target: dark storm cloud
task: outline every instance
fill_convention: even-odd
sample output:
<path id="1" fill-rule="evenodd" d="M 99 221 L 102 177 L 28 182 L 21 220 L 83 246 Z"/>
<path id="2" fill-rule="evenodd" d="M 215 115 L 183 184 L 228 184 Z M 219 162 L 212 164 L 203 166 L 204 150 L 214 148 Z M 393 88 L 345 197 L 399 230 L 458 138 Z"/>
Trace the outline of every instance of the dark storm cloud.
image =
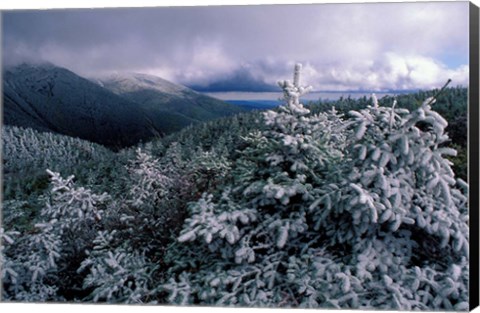
<path id="1" fill-rule="evenodd" d="M 4 46 L 6 60 L 13 59 L 21 54 L 46 59 L 58 58 L 62 61 L 87 62 L 86 65 L 109 69 L 113 64 L 132 68 L 146 66 L 151 67 L 168 63 L 181 66 L 189 64 L 196 58 L 195 54 L 214 48 L 221 48 L 234 58 L 246 54 L 252 56 L 251 48 L 255 47 L 253 54 L 263 58 L 265 50 L 281 48 L 274 41 L 271 49 L 269 39 L 274 39 L 271 35 L 273 25 L 269 26 L 272 17 L 286 27 L 293 26 L 287 17 L 292 13 L 284 7 L 263 7 L 259 9 L 246 7 L 218 7 L 202 8 L 157 8 L 85 10 L 66 10 L 19 12 L 7 12 L 4 16 L 5 42 Z"/>
<path id="2" fill-rule="evenodd" d="M 238 91 L 261 92 L 275 92 L 279 91 L 279 87 L 272 81 L 270 85 L 259 78 L 255 78 L 251 72 L 246 68 L 241 68 L 225 76 L 221 76 L 216 78 L 216 80 L 212 81 L 207 84 L 201 85 L 189 85 L 187 86 L 197 91 L 208 92 L 219 92 Z"/>
<path id="3" fill-rule="evenodd" d="M 61 62 L 79 62 L 83 65 L 100 69 L 107 69 L 111 67 L 132 68 L 150 65 L 159 58 L 167 59 L 175 57 L 179 37 L 190 42 L 195 39 L 193 34 L 188 32 L 189 29 L 197 29 L 199 25 L 195 25 L 194 20 L 189 11 L 178 14 L 181 9 L 156 10 L 142 9 L 103 9 L 99 10 L 66 10 L 19 12 L 5 13 L 4 18 L 4 26 L 5 32 L 4 41 L 5 55 L 6 59 L 14 59 L 18 56 L 17 49 L 22 48 L 21 54 L 29 54 L 31 58 L 36 57 L 43 59 L 57 59 Z M 175 29 L 176 24 L 185 25 L 182 29 Z"/>
<path id="4" fill-rule="evenodd" d="M 465 80 L 465 68 L 468 58 L 468 22 L 465 18 L 468 12 L 468 3 L 401 3 L 393 4 L 316 5 L 157 8 L 57 10 L 5 12 L 2 19 L 3 39 L 3 58 L 5 65 L 26 61 L 49 61 L 87 76 L 114 71 L 135 71 L 158 75 L 171 80 L 190 85 L 219 87 L 224 79 L 223 89 L 234 88 L 235 82 L 262 90 L 274 84 L 277 79 L 289 78 L 291 68 L 295 62 L 304 62 L 306 76 L 313 85 L 324 86 L 333 82 L 346 85 L 356 84 L 360 88 L 396 88 L 411 80 L 413 85 L 426 80 L 430 84 L 436 84 L 435 75 L 453 75 Z M 448 59 L 460 66 L 453 68 L 442 63 L 448 53 Z M 388 81 L 380 81 L 385 76 Z"/>

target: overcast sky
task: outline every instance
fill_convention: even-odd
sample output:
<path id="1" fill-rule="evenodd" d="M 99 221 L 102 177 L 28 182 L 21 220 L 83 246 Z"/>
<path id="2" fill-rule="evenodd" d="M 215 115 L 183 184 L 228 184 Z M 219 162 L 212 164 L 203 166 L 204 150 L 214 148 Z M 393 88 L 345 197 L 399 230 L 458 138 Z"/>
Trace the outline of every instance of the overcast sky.
<path id="1" fill-rule="evenodd" d="M 269 91 L 278 79 L 290 78 L 294 62 L 304 63 L 304 80 L 318 90 L 393 90 L 441 87 L 449 77 L 453 80 L 453 85 L 468 85 L 468 2 L 414 3 L 282 5 L 278 6 L 196 7 L 166 8 L 99 9 L 4 12 L 2 20 L 2 52 L 4 64 L 9 65 L 21 62 L 48 61 L 68 68 L 81 75 L 92 76 L 125 71 L 152 74 L 205 91 L 251 90 Z"/>

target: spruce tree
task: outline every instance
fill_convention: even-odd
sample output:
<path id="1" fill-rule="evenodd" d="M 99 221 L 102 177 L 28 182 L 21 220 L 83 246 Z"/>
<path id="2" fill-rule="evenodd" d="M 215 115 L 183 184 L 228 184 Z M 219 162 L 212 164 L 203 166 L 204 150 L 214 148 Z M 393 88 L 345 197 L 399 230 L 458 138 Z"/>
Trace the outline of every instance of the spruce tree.
<path id="1" fill-rule="evenodd" d="M 333 110 L 327 113 L 313 114 L 299 102 L 299 97 L 310 89 L 300 85 L 300 66 L 296 65 L 293 83 L 280 81 L 287 102 L 276 111 L 266 111 L 263 116 L 264 128 L 249 134 L 234 168 L 232 183 L 220 193 L 205 194 L 199 201 L 192 204 L 178 241 L 170 250 L 170 281 L 162 287 L 169 292 L 169 302 L 187 304 L 196 303 L 230 305 L 323 307 L 376 309 L 432 309 L 463 310 L 467 308 L 468 294 L 468 239 L 466 183 L 455 178 L 450 163 L 444 156 L 456 154 L 453 149 L 446 147 L 445 120 L 430 107 L 435 101 L 429 98 L 416 111 L 381 106 L 374 95 L 369 106 L 358 111 L 350 111 L 346 118 Z"/>

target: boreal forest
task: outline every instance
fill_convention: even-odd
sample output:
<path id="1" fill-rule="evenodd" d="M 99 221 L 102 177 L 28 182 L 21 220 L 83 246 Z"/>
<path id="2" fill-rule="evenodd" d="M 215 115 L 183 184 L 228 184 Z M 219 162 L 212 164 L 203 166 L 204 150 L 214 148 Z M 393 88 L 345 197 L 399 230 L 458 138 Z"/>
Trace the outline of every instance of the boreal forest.
<path id="1" fill-rule="evenodd" d="M 468 310 L 469 248 L 467 149 L 467 88 L 449 87 L 394 96 L 353 98 L 345 97 L 335 100 L 302 101 L 302 96 L 310 90 L 301 80 L 301 65 L 296 65 L 293 81 L 279 81 L 279 90 L 285 95 L 281 106 L 267 110 L 248 110 L 232 109 L 185 90 L 174 90 L 204 104 L 190 116 L 187 111 L 172 111 L 180 106 L 172 102 L 170 115 L 155 111 L 153 93 L 142 93 L 144 110 L 156 116 L 169 116 L 164 122 L 154 119 L 149 121 L 149 129 L 158 130 L 143 138 L 146 129 L 134 124 L 115 125 L 115 119 L 126 122 L 126 116 L 141 120 L 130 104 L 83 80 L 77 82 L 112 101 L 122 101 L 125 112 L 102 112 L 102 120 L 84 120 L 99 129 L 95 134 L 76 126 L 66 132 L 54 131 L 80 122 L 76 117 L 61 125 L 54 125 L 37 112 L 7 111 L 10 122 L 2 126 L 3 184 L 1 271 L 3 301 L 279 307 L 407 310 Z M 15 92 L 3 97 L 7 109 L 19 103 L 19 80 L 6 86 Z M 37 89 L 48 100 L 56 93 L 55 85 Z M 27 127 L 28 116 L 36 116 L 36 127 Z M 27 93 L 23 103 L 34 103 L 33 93 Z M 120 134 L 132 140 L 115 141 L 113 135 Z M 74 98 L 88 103 L 88 92 Z M 182 127 L 162 128 L 168 122 Z"/>

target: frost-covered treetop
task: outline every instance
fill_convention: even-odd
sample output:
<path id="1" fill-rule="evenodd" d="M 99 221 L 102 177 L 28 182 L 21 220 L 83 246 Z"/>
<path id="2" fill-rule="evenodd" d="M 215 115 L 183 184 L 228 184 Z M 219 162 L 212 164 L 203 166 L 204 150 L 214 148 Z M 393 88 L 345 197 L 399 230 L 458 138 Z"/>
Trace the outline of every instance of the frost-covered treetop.
<path id="1" fill-rule="evenodd" d="M 298 63 L 295 66 L 293 83 L 288 80 L 278 81 L 278 85 L 283 89 L 284 97 L 289 106 L 299 106 L 299 99 L 302 95 L 306 94 L 312 90 L 312 86 L 300 86 L 300 82 L 301 74 L 302 64 Z"/>

